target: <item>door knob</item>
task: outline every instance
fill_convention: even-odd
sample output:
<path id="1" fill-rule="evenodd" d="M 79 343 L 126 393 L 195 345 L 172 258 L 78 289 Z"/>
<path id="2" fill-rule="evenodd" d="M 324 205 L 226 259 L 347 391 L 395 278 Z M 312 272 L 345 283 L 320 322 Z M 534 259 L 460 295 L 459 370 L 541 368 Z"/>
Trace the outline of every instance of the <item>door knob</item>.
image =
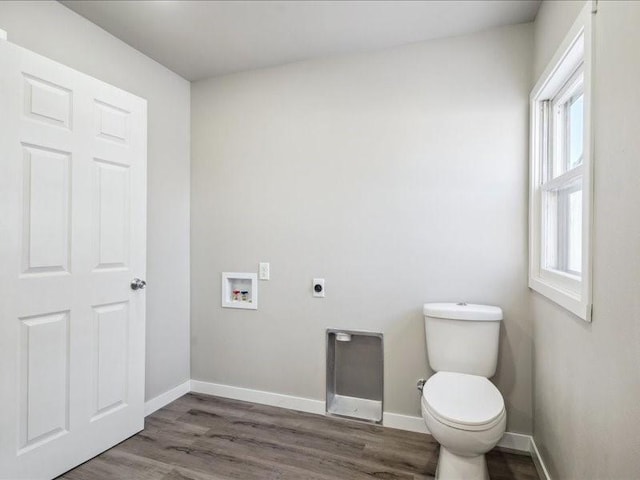
<path id="1" fill-rule="evenodd" d="M 131 283 L 130 285 L 132 290 L 140 290 L 145 288 L 146 287 L 146 283 L 145 281 L 138 278 L 134 278 Z"/>

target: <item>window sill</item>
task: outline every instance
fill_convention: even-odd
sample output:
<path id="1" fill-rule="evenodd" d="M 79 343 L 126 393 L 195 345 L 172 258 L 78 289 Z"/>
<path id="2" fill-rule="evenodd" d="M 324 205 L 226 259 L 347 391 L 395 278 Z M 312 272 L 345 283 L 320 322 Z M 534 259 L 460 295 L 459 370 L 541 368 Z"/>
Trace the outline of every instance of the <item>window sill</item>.
<path id="1" fill-rule="evenodd" d="M 544 296 L 585 321 L 591 322 L 591 304 L 583 300 L 583 295 L 574 291 L 563 288 L 559 285 L 546 279 L 539 277 L 529 277 L 529 287 L 533 290 Z"/>

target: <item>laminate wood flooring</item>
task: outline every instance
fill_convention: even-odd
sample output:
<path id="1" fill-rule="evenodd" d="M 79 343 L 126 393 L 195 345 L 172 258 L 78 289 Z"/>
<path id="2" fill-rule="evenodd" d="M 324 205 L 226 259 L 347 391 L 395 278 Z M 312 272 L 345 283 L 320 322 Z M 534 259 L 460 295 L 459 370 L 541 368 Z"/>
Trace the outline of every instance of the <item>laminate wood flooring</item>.
<path id="1" fill-rule="evenodd" d="M 146 418 L 145 430 L 98 456 L 61 476 L 59 480 L 226 480 L 278 479 L 282 480 L 389 479 L 432 479 L 436 469 L 439 447 L 431 436 L 346 420 L 199 394 L 189 393 Z M 492 480 L 539 480 L 531 457 L 494 450 L 487 455 L 488 467 Z"/>

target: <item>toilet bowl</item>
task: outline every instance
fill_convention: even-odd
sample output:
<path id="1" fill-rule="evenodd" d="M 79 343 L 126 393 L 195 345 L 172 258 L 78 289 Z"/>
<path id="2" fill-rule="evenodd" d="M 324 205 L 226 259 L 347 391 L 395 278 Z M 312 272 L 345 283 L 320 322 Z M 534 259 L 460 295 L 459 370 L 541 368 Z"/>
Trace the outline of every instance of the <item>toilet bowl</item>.
<path id="1" fill-rule="evenodd" d="M 426 382 L 421 400 L 422 414 L 428 429 L 441 446 L 436 478 L 442 480 L 457 479 L 480 480 L 489 478 L 484 454 L 493 448 L 504 434 L 506 423 L 506 415 L 503 398 L 495 386 L 486 377 L 450 372 L 438 372 Z"/>
<path id="2" fill-rule="evenodd" d="M 496 371 L 502 309 L 494 306 L 467 304 L 463 302 L 458 304 L 446 303 L 424 304 L 425 330 L 429 365 L 436 373 L 427 380 L 422 389 L 421 409 L 426 426 L 437 442 L 441 445 L 436 476 L 438 480 L 489 480 L 485 456 L 499 441 L 505 432 L 506 422 L 506 412 L 502 395 L 489 379 Z"/>

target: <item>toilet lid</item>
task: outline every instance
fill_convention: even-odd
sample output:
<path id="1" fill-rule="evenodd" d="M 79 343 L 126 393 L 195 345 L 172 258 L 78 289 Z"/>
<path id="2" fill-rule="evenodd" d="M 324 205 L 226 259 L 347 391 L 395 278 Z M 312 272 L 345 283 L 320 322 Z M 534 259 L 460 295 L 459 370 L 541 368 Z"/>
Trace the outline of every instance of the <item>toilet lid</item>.
<path id="1" fill-rule="evenodd" d="M 487 378 L 479 376 L 452 372 L 438 372 L 429 378 L 423 389 L 423 397 L 432 414 L 444 420 L 458 425 L 476 426 L 489 424 L 504 412 L 504 399 L 498 390 Z"/>

